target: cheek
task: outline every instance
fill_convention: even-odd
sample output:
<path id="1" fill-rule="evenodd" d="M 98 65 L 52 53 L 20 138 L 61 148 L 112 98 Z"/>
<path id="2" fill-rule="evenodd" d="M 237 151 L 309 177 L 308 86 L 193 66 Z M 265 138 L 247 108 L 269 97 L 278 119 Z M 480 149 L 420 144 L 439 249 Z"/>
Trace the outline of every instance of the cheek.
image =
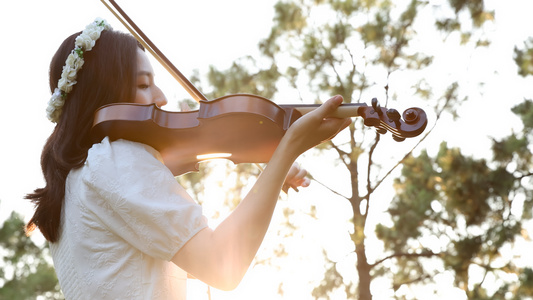
<path id="1" fill-rule="evenodd" d="M 149 98 L 147 94 L 148 94 L 146 90 L 137 89 L 135 95 L 134 103 L 144 104 L 148 104 Z"/>

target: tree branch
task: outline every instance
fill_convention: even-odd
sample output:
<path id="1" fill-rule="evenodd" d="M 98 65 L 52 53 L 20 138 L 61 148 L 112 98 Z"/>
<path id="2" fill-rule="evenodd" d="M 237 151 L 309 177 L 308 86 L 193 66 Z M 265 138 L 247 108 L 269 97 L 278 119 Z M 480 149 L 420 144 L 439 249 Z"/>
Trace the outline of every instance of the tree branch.
<path id="1" fill-rule="evenodd" d="M 310 174 L 308 174 L 308 177 L 312 180 L 316 182 L 331 192 L 349 201 L 350 199 L 350 198 L 341 194 L 335 190 L 329 187 L 320 181 L 315 178 Z"/>
<path id="2" fill-rule="evenodd" d="M 411 280 L 400 283 L 393 283 L 393 288 L 395 291 L 399 289 L 402 285 L 408 285 L 422 281 L 428 279 L 433 278 L 436 274 L 431 274 L 433 275 L 427 274 L 425 274 Z M 436 273 L 438 274 L 439 273 L 441 272 Z"/>
<path id="3" fill-rule="evenodd" d="M 432 251 L 427 250 L 421 253 L 395 253 L 388 256 L 370 265 L 373 268 L 378 265 L 390 259 L 397 257 L 427 257 L 440 256 L 440 253 L 435 253 Z"/>
<path id="4" fill-rule="evenodd" d="M 346 167 L 347 168 L 348 168 L 348 164 L 345 160 L 345 158 L 348 154 L 348 153 L 342 150 L 336 145 L 333 142 L 329 141 L 329 143 L 331 146 L 338 154 L 341 159 L 341 160 Z"/>
<path id="5" fill-rule="evenodd" d="M 517 180 L 520 180 L 526 177 L 528 177 L 533 176 L 533 172 L 528 172 L 530 173 L 523 174 L 520 176 L 516 177 Z"/>
<path id="6" fill-rule="evenodd" d="M 368 153 L 368 157 L 367 174 L 366 178 L 367 180 L 367 194 L 365 197 L 367 200 L 365 211 L 365 215 L 368 215 L 368 213 L 370 206 L 370 195 L 371 195 L 373 190 L 374 190 L 371 185 L 370 175 L 371 173 L 371 168 L 373 164 L 373 155 L 376 148 L 379 143 L 381 135 L 377 132 L 376 131 L 376 136 L 374 140 L 374 143 L 372 144 Z"/>

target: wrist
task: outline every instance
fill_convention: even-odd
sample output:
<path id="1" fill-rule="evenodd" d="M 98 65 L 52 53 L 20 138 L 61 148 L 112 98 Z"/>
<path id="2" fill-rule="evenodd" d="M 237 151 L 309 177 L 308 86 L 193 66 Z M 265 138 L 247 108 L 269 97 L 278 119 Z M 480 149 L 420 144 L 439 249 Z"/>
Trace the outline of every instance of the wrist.
<path id="1" fill-rule="evenodd" d="M 296 148 L 297 142 L 289 131 L 280 141 L 272 157 L 280 156 L 283 161 L 290 166 L 294 163 L 298 157 L 302 152 L 298 151 L 297 146 Z"/>

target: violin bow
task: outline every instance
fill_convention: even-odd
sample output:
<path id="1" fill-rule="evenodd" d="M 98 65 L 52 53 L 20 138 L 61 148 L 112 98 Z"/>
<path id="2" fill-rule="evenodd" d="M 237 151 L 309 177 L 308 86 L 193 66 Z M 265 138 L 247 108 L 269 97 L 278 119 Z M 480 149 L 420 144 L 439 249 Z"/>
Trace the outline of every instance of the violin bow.
<path id="1" fill-rule="evenodd" d="M 207 98 L 190 82 L 151 41 L 124 11 L 114 0 L 100 0 L 111 12 L 144 47 L 147 50 L 156 58 L 159 62 L 182 86 L 191 96 L 196 101 L 207 100 Z"/>

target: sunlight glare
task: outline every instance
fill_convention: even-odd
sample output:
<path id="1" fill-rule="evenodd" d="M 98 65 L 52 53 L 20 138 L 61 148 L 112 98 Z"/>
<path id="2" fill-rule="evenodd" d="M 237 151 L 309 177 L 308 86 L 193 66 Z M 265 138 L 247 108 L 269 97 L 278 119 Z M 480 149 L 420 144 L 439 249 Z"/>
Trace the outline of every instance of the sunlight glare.
<path id="1" fill-rule="evenodd" d="M 232 156 L 232 154 L 230 153 L 207 153 L 209 154 L 204 154 L 198 155 L 195 157 L 199 160 L 205 160 L 221 158 L 228 158 Z"/>

